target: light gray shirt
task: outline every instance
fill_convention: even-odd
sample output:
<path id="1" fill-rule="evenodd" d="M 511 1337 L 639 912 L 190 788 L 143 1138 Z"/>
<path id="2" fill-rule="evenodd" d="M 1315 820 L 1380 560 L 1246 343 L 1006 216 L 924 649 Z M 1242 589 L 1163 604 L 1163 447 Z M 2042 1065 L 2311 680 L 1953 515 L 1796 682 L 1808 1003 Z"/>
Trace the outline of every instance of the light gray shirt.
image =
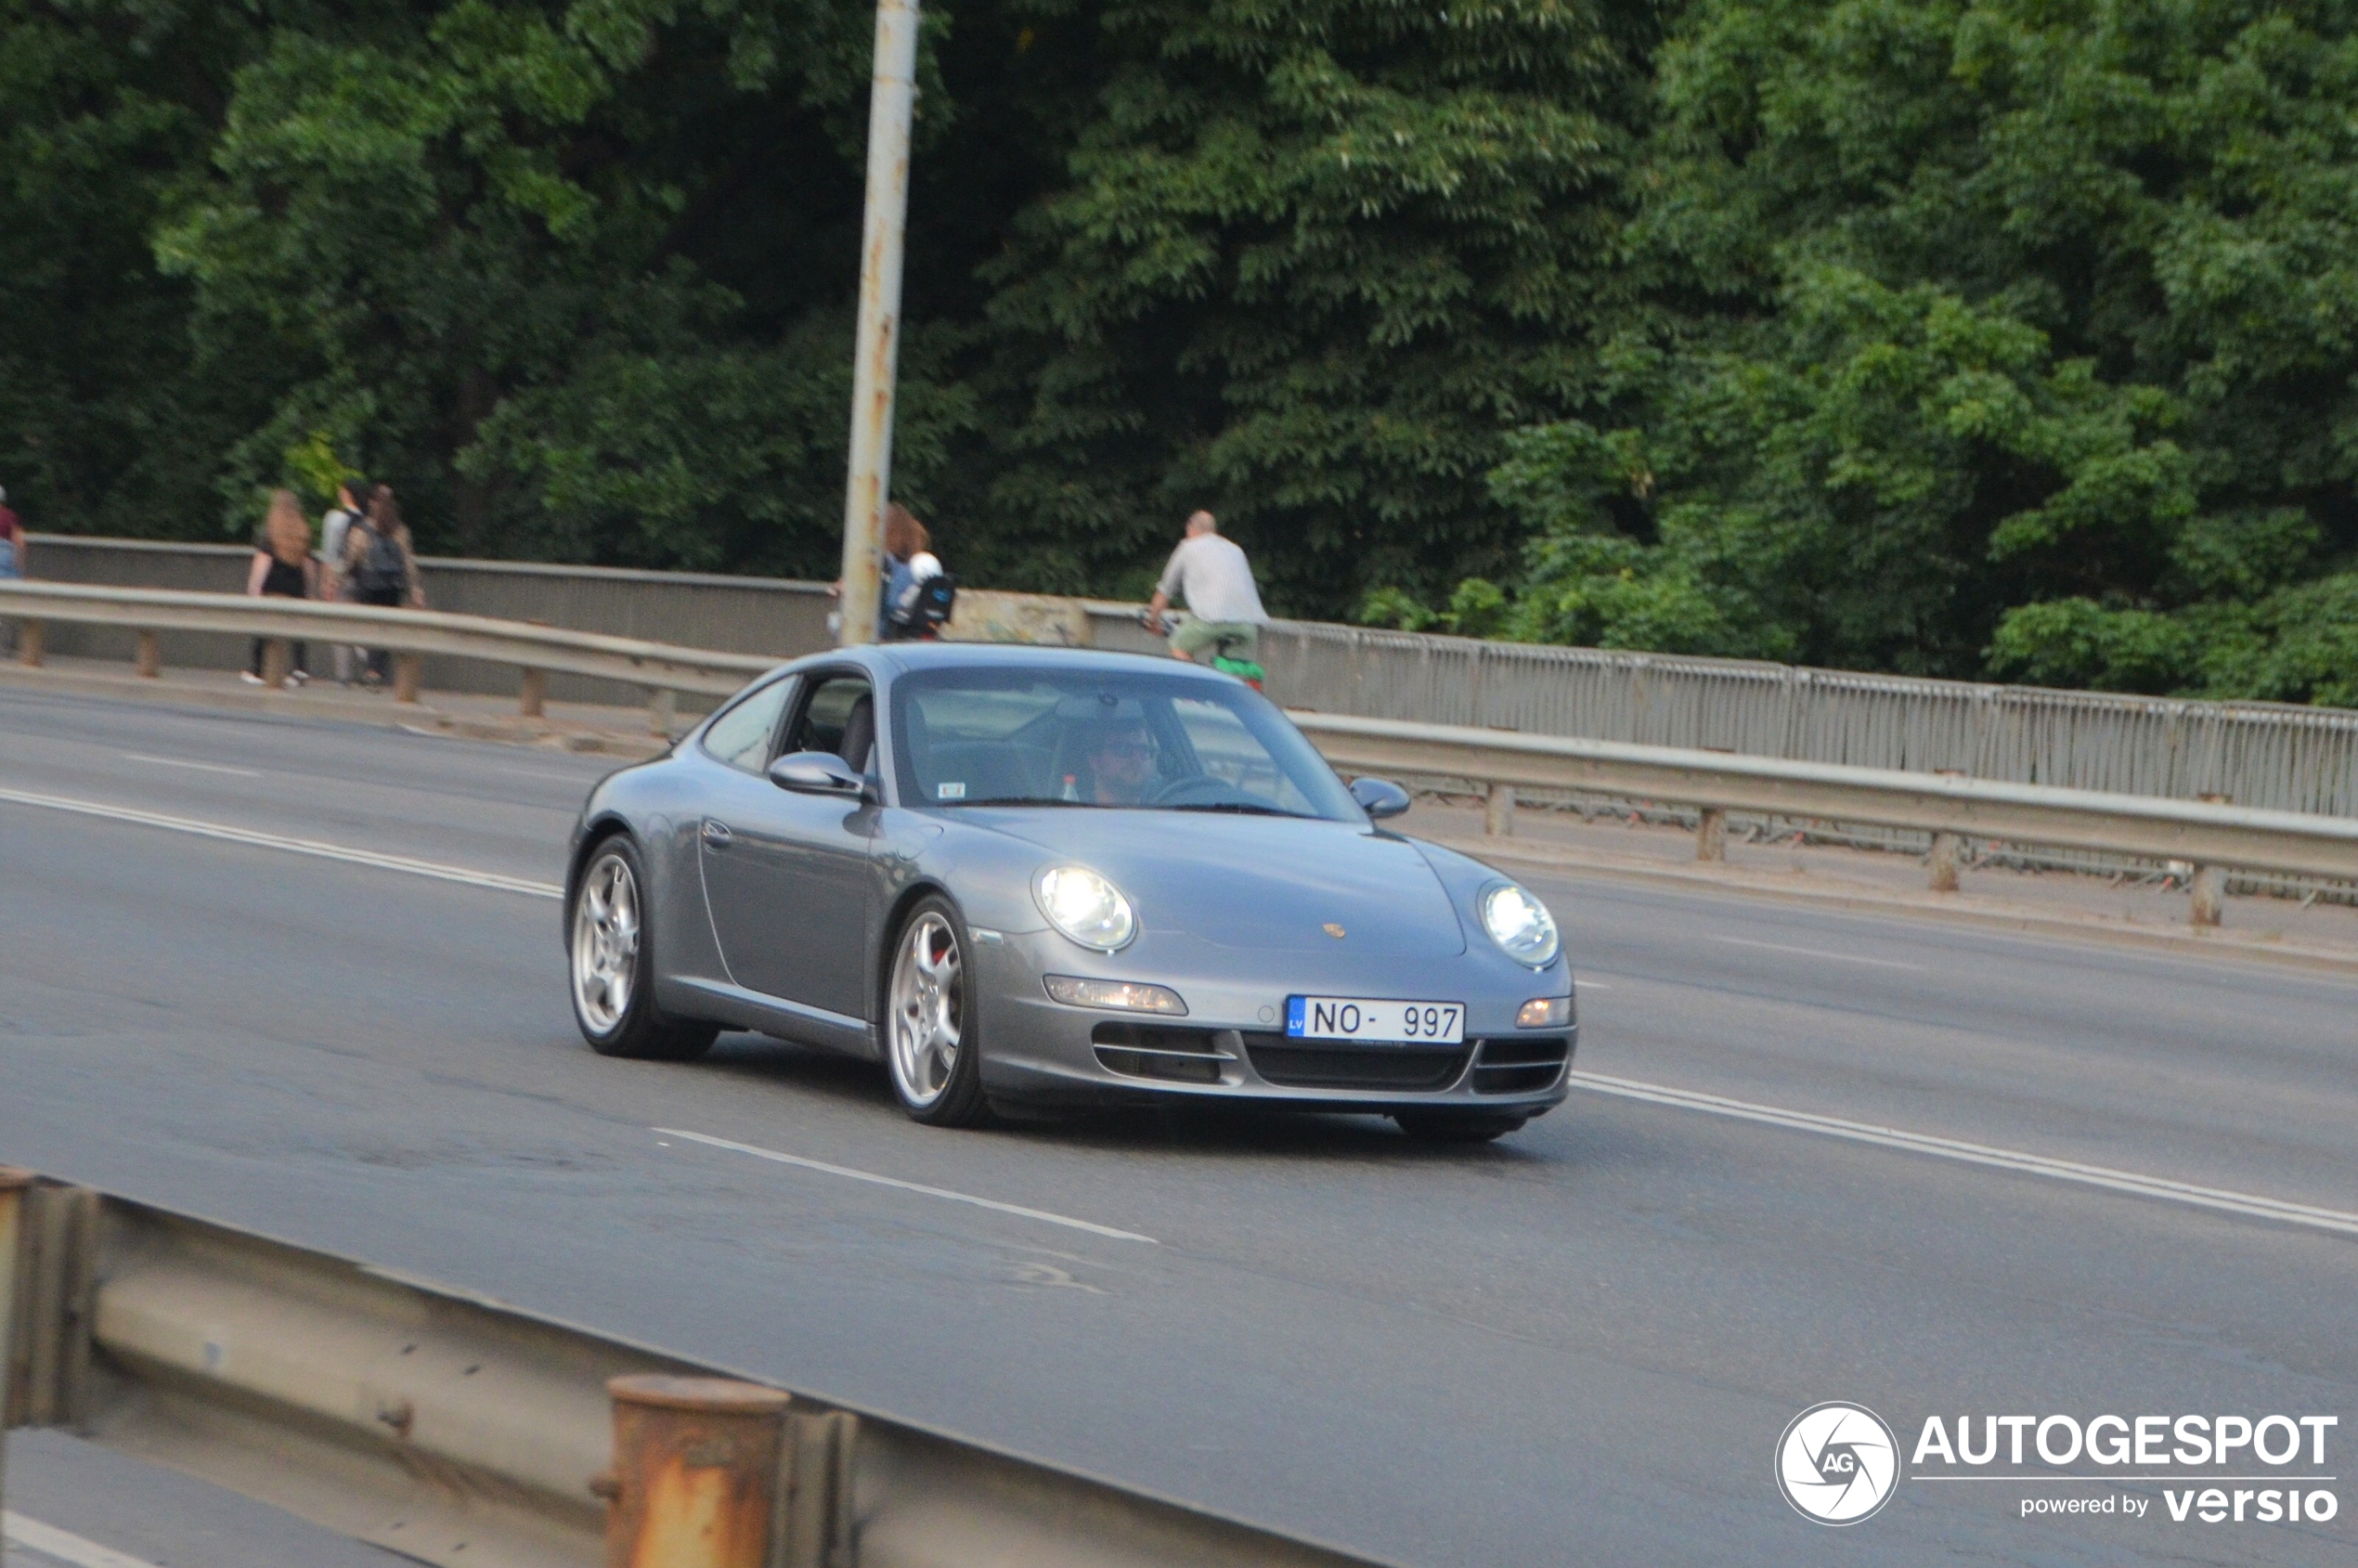
<path id="1" fill-rule="evenodd" d="M 1209 622 L 1265 624 L 1268 618 L 1261 602 L 1248 559 L 1240 548 L 1222 536 L 1207 533 L 1185 539 L 1173 551 L 1157 588 L 1168 600 L 1182 601 L 1198 619 Z"/>
<path id="2" fill-rule="evenodd" d="M 341 570 L 346 534 L 355 517 L 354 513 L 339 507 L 329 511 L 324 516 L 320 558 L 333 569 Z"/>

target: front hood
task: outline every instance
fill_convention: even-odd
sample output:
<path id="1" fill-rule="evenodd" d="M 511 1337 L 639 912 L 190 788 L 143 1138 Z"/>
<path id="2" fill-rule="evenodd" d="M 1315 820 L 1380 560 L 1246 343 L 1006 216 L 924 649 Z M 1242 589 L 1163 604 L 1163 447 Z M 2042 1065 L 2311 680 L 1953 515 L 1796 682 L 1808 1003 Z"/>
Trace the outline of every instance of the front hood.
<path id="1" fill-rule="evenodd" d="M 1352 823 L 1213 813 L 1053 809 L 988 809 L 989 826 L 1041 847 L 1043 866 L 1061 860 L 1085 865 L 1110 878 L 1132 899 L 1145 933 L 1180 931 L 1218 946 L 1271 952 L 1346 950 L 1355 954 L 1424 958 L 1449 957 L 1465 952 L 1465 936 L 1446 890 L 1425 859 L 1406 841 Z M 1340 940 L 1325 929 L 1331 924 L 1345 933 Z"/>

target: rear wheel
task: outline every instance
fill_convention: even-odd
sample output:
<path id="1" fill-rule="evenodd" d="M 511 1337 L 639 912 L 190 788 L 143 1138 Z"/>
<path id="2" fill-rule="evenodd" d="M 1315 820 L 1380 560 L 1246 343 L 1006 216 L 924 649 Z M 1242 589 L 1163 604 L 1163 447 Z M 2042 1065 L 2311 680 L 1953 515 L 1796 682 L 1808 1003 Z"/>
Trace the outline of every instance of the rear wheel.
<path id="1" fill-rule="evenodd" d="M 963 925 L 948 901 L 931 895 L 913 905 L 895 940 L 886 998 L 885 1053 L 895 1093 L 908 1114 L 920 1122 L 942 1126 L 973 1126 L 986 1121 L 990 1112 L 980 1083 L 980 1032 Z"/>
<path id="2" fill-rule="evenodd" d="M 640 855 L 630 839 L 617 835 L 598 846 L 577 887 L 568 929 L 572 1000 L 577 1025 L 588 1043 L 602 1056 L 685 1061 L 704 1055 L 719 1033 L 716 1026 L 667 1018 L 655 1006 L 652 989 L 654 970 L 644 892 L 646 882 Z"/>
<path id="3" fill-rule="evenodd" d="M 1467 1112 L 1434 1109 L 1396 1112 L 1393 1117 L 1405 1134 L 1419 1142 L 1449 1144 L 1472 1144 L 1491 1141 L 1522 1128 L 1529 1119 L 1526 1114 Z"/>

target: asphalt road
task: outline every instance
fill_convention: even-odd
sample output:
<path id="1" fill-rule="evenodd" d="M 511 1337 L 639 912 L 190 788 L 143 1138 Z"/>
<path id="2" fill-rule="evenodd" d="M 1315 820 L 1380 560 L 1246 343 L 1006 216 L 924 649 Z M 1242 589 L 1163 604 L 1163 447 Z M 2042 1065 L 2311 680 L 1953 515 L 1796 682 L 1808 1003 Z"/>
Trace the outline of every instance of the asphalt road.
<path id="1" fill-rule="evenodd" d="M 2358 1542 L 2350 1510 L 2329 1523 L 2171 1524 L 2154 1482 L 1907 1484 L 1876 1519 L 1840 1532 L 1804 1522 L 1772 1486 L 1769 1455 L 1787 1421 L 1820 1400 L 1859 1400 L 1911 1439 L 1929 1414 L 2339 1414 L 2328 1461 L 2358 1437 L 2358 1236 L 1873 1142 L 1807 1121 L 1821 1117 L 2343 1212 L 2358 1211 L 2358 982 L 1604 882 L 1529 875 L 1558 914 L 1582 976 L 1582 1071 L 1704 1097 L 1676 1104 L 1591 1090 L 1496 1147 L 1430 1151 L 1373 1119 L 1126 1115 L 1045 1129 L 957 1134 L 907 1123 L 875 1069 L 738 1034 L 693 1067 L 607 1062 L 579 1043 L 565 1004 L 555 903 L 527 895 L 0 800 L 0 1159 L 292 1237 L 1416 1565 L 1663 1562 L 2349 1563 Z M 0 694 L 0 788 L 109 804 L 549 882 L 594 760 L 382 732 Z M 654 1130 L 679 1129 L 1024 1206 L 1153 1238 L 1132 1241 L 757 1159 Z M 97 1494 L 55 1450 L 8 1505 L 76 1529 Z M 2018 1518 L 2023 1497 L 2148 1497 L 2145 1517 Z M 255 1563 L 312 1560 L 256 1545 Z"/>

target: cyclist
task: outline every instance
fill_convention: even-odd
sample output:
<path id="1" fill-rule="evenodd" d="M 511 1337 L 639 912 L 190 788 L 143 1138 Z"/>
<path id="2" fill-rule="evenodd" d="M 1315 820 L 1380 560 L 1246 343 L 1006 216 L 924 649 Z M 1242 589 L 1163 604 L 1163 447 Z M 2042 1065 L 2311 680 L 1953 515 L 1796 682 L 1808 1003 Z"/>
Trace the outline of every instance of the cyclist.
<path id="1" fill-rule="evenodd" d="M 1173 656 L 1191 662 L 1208 654 L 1214 666 L 1246 677 L 1258 685 L 1261 670 L 1251 658 L 1257 650 L 1259 629 L 1267 620 L 1247 556 L 1239 547 L 1218 534 L 1216 519 L 1211 512 L 1198 510 L 1187 519 L 1185 538 L 1172 554 L 1144 618 L 1148 629 L 1161 635 L 1168 626 L 1164 614 L 1175 597 L 1185 600 L 1191 618 L 1169 636 Z"/>

